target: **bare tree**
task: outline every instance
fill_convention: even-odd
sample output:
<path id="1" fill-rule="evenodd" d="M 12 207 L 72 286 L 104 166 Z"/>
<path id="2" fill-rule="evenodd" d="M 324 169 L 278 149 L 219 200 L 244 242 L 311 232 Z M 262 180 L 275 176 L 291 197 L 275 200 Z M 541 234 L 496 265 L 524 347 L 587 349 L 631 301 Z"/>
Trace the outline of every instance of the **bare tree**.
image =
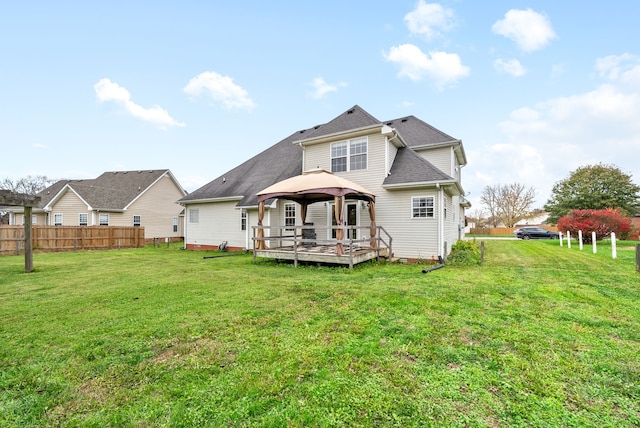
<path id="1" fill-rule="evenodd" d="M 494 228 L 498 222 L 502 222 L 506 227 L 513 227 L 521 220 L 531 215 L 531 208 L 535 200 L 535 188 L 525 188 L 525 186 L 519 183 L 512 183 L 514 184 L 490 186 L 485 187 L 481 195 L 481 201 L 487 208 L 493 220 Z"/>
<path id="2" fill-rule="evenodd" d="M 52 184 L 56 181 L 45 176 L 30 176 L 30 175 L 23 178 L 17 179 L 5 178 L 0 180 L 0 189 L 9 190 L 19 193 L 34 195 Z"/>

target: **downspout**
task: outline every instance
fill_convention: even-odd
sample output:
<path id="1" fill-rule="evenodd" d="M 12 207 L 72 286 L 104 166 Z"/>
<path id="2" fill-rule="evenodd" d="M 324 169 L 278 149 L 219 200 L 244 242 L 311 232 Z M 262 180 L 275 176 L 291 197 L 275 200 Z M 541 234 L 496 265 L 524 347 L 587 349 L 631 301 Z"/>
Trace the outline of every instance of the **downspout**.
<path id="1" fill-rule="evenodd" d="M 439 255 L 443 257 L 443 258 L 447 256 L 444 253 L 444 200 L 443 189 L 439 182 L 438 184 L 437 182 L 436 187 L 438 190 L 438 247 Z"/>

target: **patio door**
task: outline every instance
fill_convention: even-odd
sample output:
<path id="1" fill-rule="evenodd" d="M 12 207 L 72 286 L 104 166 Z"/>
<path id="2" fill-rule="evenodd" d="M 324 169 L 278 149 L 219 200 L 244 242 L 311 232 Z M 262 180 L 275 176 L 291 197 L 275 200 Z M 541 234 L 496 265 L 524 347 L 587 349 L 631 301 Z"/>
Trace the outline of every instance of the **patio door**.
<path id="1" fill-rule="evenodd" d="M 352 203 L 346 203 L 345 222 L 345 226 L 358 226 L 358 209 L 357 211 L 358 204 L 354 202 Z M 331 218 L 331 224 L 334 226 L 338 226 L 335 217 L 335 204 L 331 204 L 331 210 L 330 214 Z M 348 228 L 346 239 L 357 239 L 357 230 L 349 230 Z M 334 239 L 336 238 L 336 230 L 332 228 L 331 234 L 331 238 Z"/>

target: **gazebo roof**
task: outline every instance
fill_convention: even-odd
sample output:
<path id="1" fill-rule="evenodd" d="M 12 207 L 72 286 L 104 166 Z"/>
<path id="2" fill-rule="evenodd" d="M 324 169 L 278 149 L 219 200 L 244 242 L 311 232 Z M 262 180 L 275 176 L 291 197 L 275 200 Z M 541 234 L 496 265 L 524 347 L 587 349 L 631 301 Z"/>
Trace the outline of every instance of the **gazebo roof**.
<path id="1" fill-rule="evenodd" d="M 295 201 L 301 203 L 316 202 L 330 200 L 337 196 L 345 196 L 354 199 L 369 201 L 375 201 L 375 194 L 363 187 L 344 178 L 322 169 L 316 169 L 303 172 L 303 174 L 286 179 L 270 186 L 257 193 L 258 201 L 264 201 L 271 198 L 281 198 Z"/>

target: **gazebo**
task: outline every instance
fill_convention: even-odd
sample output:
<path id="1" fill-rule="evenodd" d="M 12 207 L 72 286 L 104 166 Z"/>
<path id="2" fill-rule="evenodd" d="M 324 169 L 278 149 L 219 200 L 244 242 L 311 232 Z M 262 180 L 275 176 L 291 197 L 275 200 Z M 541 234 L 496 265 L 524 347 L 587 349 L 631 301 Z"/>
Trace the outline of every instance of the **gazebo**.
<path id="1" fill-rule="evenodd" d="M 264 233 L 263 223 L 265 207 L 265 201 L 276 198 L 289 200 L 299 203 L 301 207 L 300 214 L 302 224 L 306 224 L 307 209 L 308 205 L 318 202 L 334 201 L 335 207 L 336 236 L 334 256 L 345 256 L 345 234 L 344 223 L 345 203 L 347 199 L 364 201 L 368 203 L 369 215 L 371 222 L 369 228 L 370 234 L 368 250 L 373 251 L 379 256 L 377 235 L 378 229 L 375 219 L 375 194 L 363 187 L 344 178 L 322 169 L 316 169 L 303 172 L 303 174 L 283 180 L 268 187 L 257 193 L 259 204 L 257 234 L 254 246 L 254 253 L 263 251 L 262 255 L 270 256 L 263 252 L 269 251 Z"/>

